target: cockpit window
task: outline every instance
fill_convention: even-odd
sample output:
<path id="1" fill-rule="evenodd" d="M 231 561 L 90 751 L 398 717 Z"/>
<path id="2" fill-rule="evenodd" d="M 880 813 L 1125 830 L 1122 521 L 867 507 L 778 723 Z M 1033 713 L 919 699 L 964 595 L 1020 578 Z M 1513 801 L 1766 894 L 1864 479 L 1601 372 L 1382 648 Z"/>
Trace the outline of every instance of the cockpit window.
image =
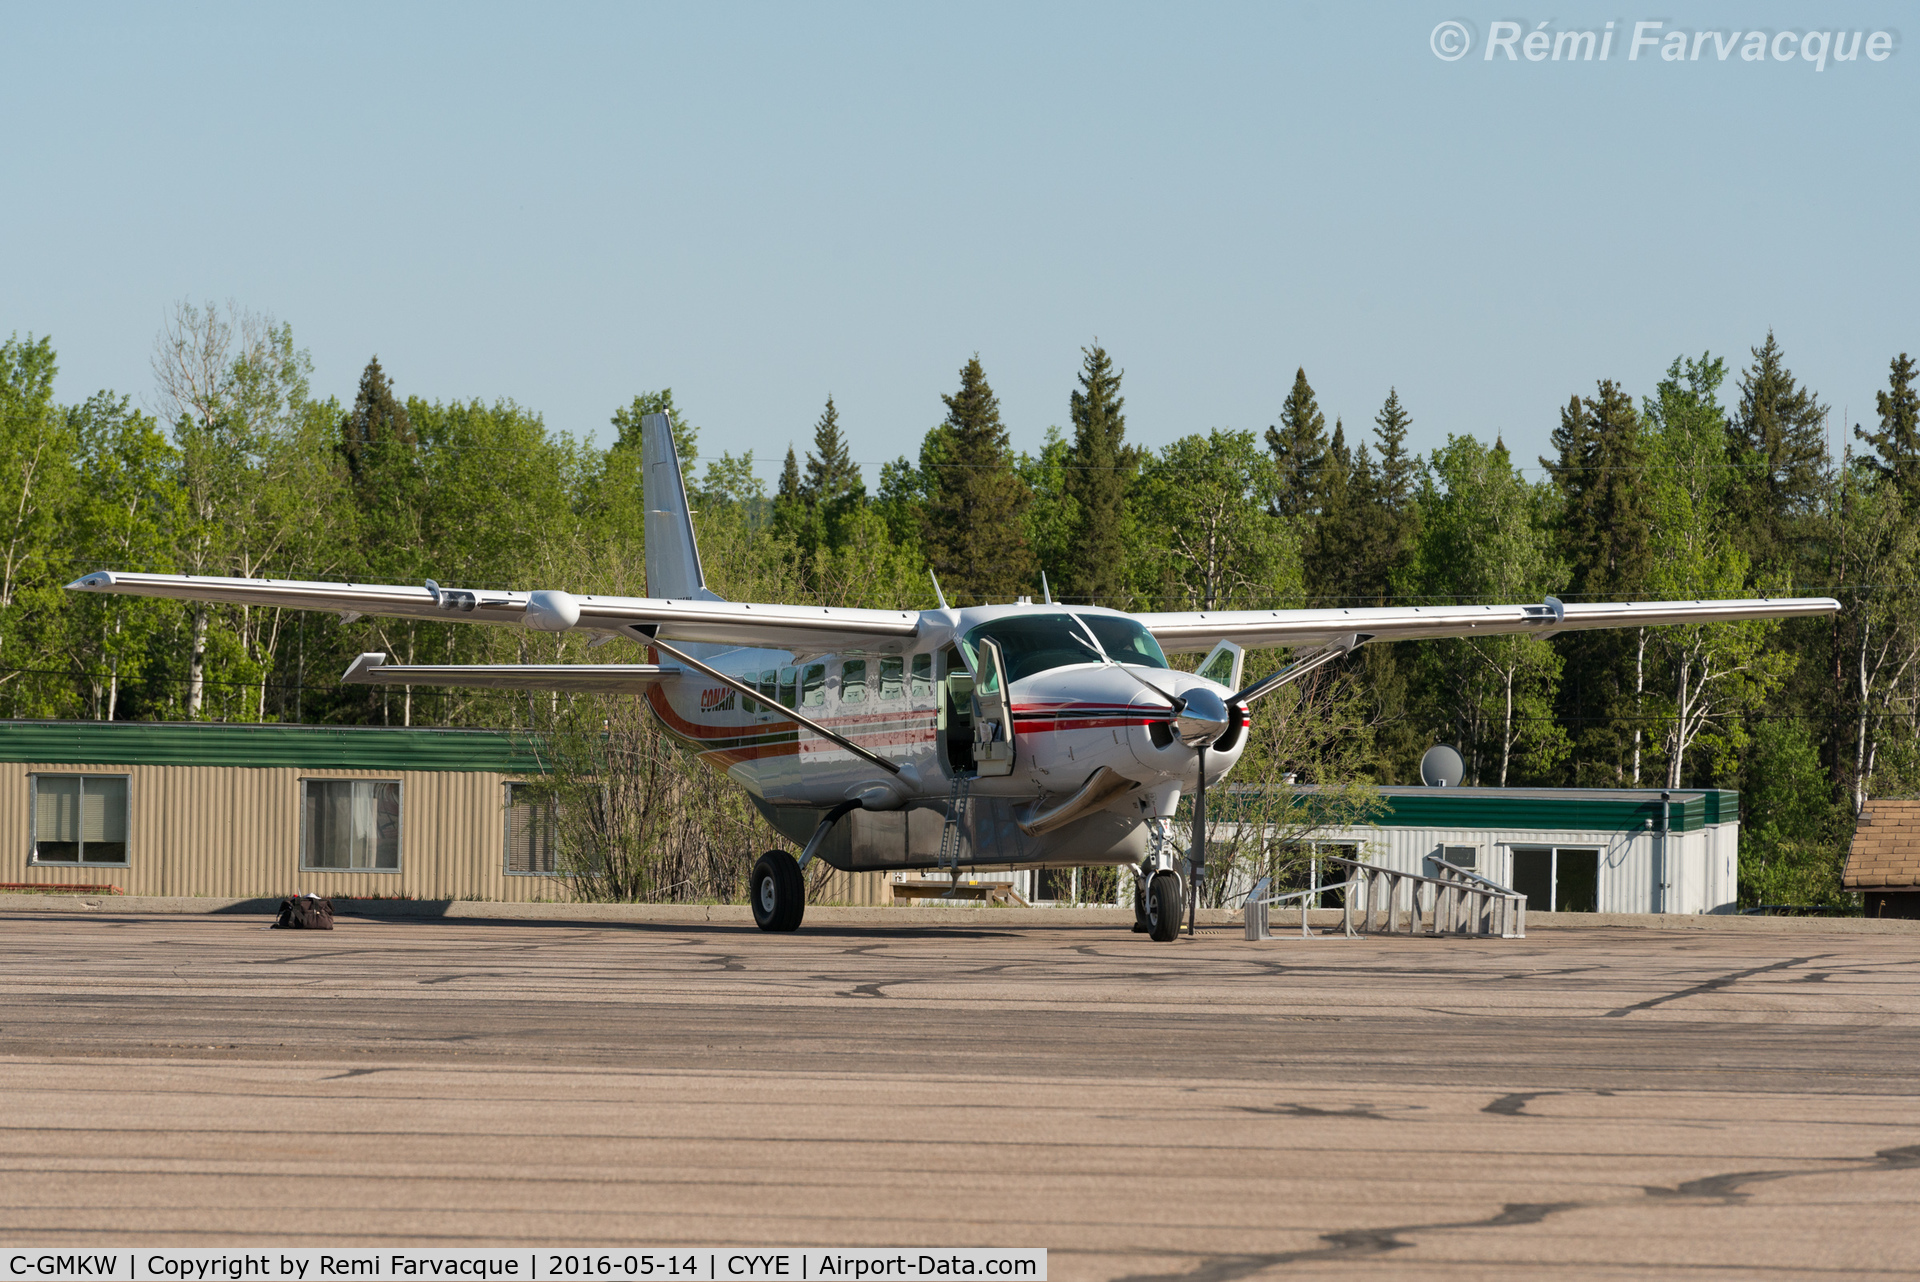
<path id="1" fill-rule="evenodd" d="M 979 638 L 991 638 L 999 644 L 1006 663 L 1010 683 L 1037 673 L 1071 665 L 1103 663 L 1103 656 L 1074 617 L 1063 613 L 1038 613 L 1010 616 L 978 625 L 961 638 L 969 665 L 979 670 Z"/>
<path id="2" fill-rule="evenodd" d="M 1122 615 L 1090 614 L 1074 616 L 1092 632 L 1108 656 L 1119 663 L 1163 669 L 1169 667 L 1163 651 L 1150 631 L 1136 620 Z"/>

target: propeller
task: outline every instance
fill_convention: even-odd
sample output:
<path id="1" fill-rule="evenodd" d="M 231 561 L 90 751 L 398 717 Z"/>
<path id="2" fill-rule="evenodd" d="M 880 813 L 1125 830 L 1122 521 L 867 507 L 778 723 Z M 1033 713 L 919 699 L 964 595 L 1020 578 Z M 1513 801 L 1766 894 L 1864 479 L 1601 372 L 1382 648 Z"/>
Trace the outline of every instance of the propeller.
<path id="1" fill-rule="evenodd" d="M 1219 740 L 1231 726 L 1234 713 L 1226 701 L 1205 686 L 1191 689 L 1183 697 L 1161 689 L 1124 665 L 1118 665 L 1142 685 L 1168 702 L 1174 713 L 1172 728 L 1176 739 L 1197 751 L 1198 779 L 1194 795 L 1193 834 L 1189 857 L 1192 869 L 1192 888 L 1189 898 L 1188 935 L 1193 934 L 1197 913 L 1197 903 L 1206 865 L 1206 758 L 1208 748 Z"/>
<path id="2" fill-rule="evenodd" d="M 1197 919 L 1197 903 L 1206 868 L 1207 750 L 1216 744 L 1252 702 L 1345 655 L 1371 639 L 1371 635 L 1354 633 L 1334 638 L 1329 643 L 1224 699 L 1207 687 L 1196 687 L 1179 696 L 1162 689 L 1124 664 L 1116 665 L 1146 688 L 1168 702 L 1174 713 L 1172 729 L 1177 739 L 1197 752 L 1198 779 L 1193 799 L 1193 832 L 1189 858 L 1193 882 L 1189 899 L 1188 935 L 1192 937 Z"/>

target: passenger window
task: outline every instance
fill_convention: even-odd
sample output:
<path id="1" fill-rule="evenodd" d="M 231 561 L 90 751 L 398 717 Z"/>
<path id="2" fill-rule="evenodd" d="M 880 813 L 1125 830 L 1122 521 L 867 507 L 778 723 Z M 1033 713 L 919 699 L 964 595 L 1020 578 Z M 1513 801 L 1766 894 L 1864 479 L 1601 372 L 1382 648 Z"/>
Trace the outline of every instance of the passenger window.
<path id="1" fill-rule="evenodd" d="M 904 679 L 904 658 L 897 656 L 887 656 L 879 659 L 879 688 L 878 697 L 882 700 L 899 700 L 905 696 Z"/>
<path id="2" fill-rule="evenodd" d="M 784 666 L 778 670 L 779 694 L 779 704 L 792 709 L 797 706 L 797 669 L 792 666 Z"/>
<path id="3" fill-rule="evenodd" d="M 842 703 L 861 703 L 866 701 L 866 660 L 850 660 L 843 661 L 842 668 L 840 698 Z"/>
<path id="4" fill-rule="evenodd" d="M 933 690 L 932 677 L 932 655 L 923 653 L 912 655 L 911 676 L 911 692 L 914 697 L 931 696 Z"/>
<path id="5" fill-rule="evenodd" d="M 827 669 L 825 664 L 812 664 L 805 666 L 802 685 L 801 705 L 809 707 L 823 706 L 825 701 L 825 682 Z"/>

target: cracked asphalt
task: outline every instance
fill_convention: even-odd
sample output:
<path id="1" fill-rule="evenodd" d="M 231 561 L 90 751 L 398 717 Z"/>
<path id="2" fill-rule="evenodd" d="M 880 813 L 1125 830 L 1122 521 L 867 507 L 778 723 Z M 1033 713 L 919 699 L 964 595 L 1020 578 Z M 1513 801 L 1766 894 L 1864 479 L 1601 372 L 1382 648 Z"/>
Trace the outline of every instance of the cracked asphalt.
<path id="1" fill-rule="evenodd" d="M 1112 928 L 817 927 L 783 938 L 735 927 L 343 918 L 332 934 L 262 930 L 260 917 L 0 915 L 0 1240 L 10 1244 L 1044 1245 L 1054 1278 L 1434 1277 L 1915 1276 L 1920 1253 L 1920 936 L 1551 930 L 1522 941 L 1388 938 L 1247 943 L 1226 930 L 1163 946 Z"/>

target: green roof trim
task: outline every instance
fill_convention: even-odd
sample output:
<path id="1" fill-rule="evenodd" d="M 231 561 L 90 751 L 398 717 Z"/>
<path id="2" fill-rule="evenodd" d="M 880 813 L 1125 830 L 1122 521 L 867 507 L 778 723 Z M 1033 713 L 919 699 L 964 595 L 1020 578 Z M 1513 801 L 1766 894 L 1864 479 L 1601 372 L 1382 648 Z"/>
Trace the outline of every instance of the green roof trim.
<path id="1" fill-rule="evenodd" d="M 545 768 L 532 735 L 510 731 L 425 728 L 353 727 L 276 724 L 175 723 L 56 721 L 0 721 L 0 761 L 22 763 L 396 770 L 541 774 Z"/>
<path id="2" fill-rule="evenodd" d="M 1673 790 L 1670 801 L 1661 802 L 1661 790 L 1590 789 L 1388 788 L 1378 790 L 1384 808 L 1364 827 L 1622 832 L 1646 828 L 1649 819 L 1658 830 L 1662 804 L 1668 808 L 1668 831 L 1687 832 L 1739 819 L 1738 792 L 1727 790 Z M 1230 788 L 1213 804 L 1216 819 L 1231 822 L 1239 809 L 1237 791 Z M 1304 804 L 1308 793 L 1305 789 L 1295 793 L 1294 804 Z"/>

